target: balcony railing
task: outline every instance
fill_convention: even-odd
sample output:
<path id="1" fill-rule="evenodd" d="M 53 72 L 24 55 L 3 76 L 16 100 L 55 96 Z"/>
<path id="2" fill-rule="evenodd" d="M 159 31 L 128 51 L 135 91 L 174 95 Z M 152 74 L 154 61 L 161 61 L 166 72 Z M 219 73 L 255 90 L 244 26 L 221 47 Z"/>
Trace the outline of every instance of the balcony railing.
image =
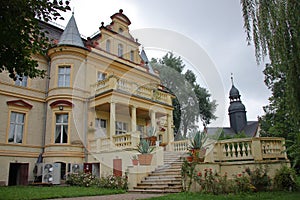
<path id="1" fill-rule="evenodd" d="M 140 134 L 137 130 L 137 132 L 129 132 L 124 134 L 114 135 L 112 136 L 112 140 L 109 138 L 99 138 L 91 140 L 89 140 L 89 145 L 88 147 L 89 151 L 94 152 L 104 151 L 122 149 L 132 149 L 136 148 L 140 140 Z"/>
<path id="2" fill-rule="evenodd" d="M 95 95 L 97 95 L 105 92 L 111 90 L 117 90 L 121 91 L 144 98 L 170 105 L 172 105 L 172 99 L 171 94 L 170 94 L 159 89 L 159 88 L 156 84 L 140 85 L 134 82 L 114 76 L 112 75 L 105 79 L 101 81 L 100 81 L 93 85 L 95 88 Z"/>
<path id="3" fill-rule="evenodd" d="M 217 141 L 213 145 L 213 151 L 212 149 L 213 157 L 213 161 L 217 162 L 238 161 L 243 161 L 256 160 L 254 161 L 263 160 L 277 160 L 281 159 L 283 160 L 287 159 L 287 155 L 285 151 L 285 145 L 284 147 L 285 142 L 284 138 L 268 137 L 256 137 L 252 138 L 246 138 L 232 139 Z M 188 151 L 189 140 L 183 140 L 181 141 L 176 141 L 172 143 L 174 151 Z"/>

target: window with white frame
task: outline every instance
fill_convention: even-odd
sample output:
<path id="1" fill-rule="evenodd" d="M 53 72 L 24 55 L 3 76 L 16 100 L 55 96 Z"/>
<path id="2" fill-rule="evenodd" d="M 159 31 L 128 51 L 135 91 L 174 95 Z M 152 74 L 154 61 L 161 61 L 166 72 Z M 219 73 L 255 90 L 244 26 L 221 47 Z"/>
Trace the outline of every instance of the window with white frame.
<path id="1" fill-rule="evenodd" d="M 140 133 L 140 138 L 144 138 L 144 131 L 145 129 L 143 125 L 137 125 L 136 129 L 137 127 L 137 131 L 141 132 Z"/>
<path id="2" fill-rule="evenodd" d="M 68 114 L 56 114 L 55 138 L 55 143 L 67 143 L 68 139 Z"/>
<path id="3" fill-rule="evenodd" d="M 95 121 L 95 127 L 96 131 L 95 134 L 96 138 L 100 137 L 104 137 L 106 136 L 107 120 L 105 119 L 96 118 Z"/>
<path id="4" fill-rule="evenodd" d="M 123 45 L 122 44 L 118 44 L 118 55 L 119 57 L 123 57 Z"/>
<path id="5" fill-rule="evenodd" d="M 58 71 L 58 87 L 69 87 L 70 85 L 70 75 L 71 67 L 69 66 L 59 66 Z"/>
<path id="6" fill-rule="evenodd" d="M 17 75 L 15 83 L 16 87 L 17 86 L 27 87 L 27 81 L 28 77 L 26 76 L 21 76 Z"/>
<path id="7" fill-rule="evenodd" d="M 116 135 L 121 134 L 126 134 L 124 133 L 128 132 L 128 123 L 124 122 L 121 122 L 117 121 L 116 124 L 116 128 L 115 132 L 116 130 Z"/>
<path id="8" fill-rule="evenodd" d="M 112 41 L 108 40 L 106 42 L 106 51 L 110 53 L 111 49 L 111 42 Z"/>
<path id="9" fill-rule="evenodd" d="M 102 72 L 98 71 L 97 76 L 97 81 L 101 81 L 105 79 L 106 78 L 106 74 Z"/>
<path id="10" fill-rule="evenodd" d="M 11 111 L 10 120 L 10 128 L 9 132 L 8 141 L 10 143 L 22 143 L 23 139 L 24 129 L 25 115 L 24 113 L 12 112 Z"/>
<path id="11" fill-rule="evenodd" d="M 132 49 L 130 52 L 130 61 L 134 62 L 134 51 Z"/>
<path id="12" fill-rule="evenodd" d="M 137 125 L 137 131 L 140 131 L 141 134 L 145 133 L 144 132 L 144 126 L 142 125 Z"/>
<path id="13" fill-rule="evenodd" d="M 98 118 L 96 118 L 95 121 L 95 128 L 102 128 L 106 129 L 107 124 L 107 120 Z"/>

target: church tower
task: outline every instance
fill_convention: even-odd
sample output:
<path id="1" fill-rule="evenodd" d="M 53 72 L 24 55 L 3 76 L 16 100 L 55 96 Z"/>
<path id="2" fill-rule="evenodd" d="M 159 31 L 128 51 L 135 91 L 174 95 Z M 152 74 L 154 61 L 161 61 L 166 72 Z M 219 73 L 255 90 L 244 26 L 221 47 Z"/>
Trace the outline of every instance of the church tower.
<path id="1" fill-rule="evenodd" d="M 245 107 L 241 101 L 239 91 L 234 85 L 233 81 L 233 77 L 231 77 L 232 85 L 232 87 L 229 93 L 230 103 L 229 109 L 228 109 L 230 120 L 230 127 L 237 133 L 243 130 L 243 129 L 247 124 L 246 112 Z"/>

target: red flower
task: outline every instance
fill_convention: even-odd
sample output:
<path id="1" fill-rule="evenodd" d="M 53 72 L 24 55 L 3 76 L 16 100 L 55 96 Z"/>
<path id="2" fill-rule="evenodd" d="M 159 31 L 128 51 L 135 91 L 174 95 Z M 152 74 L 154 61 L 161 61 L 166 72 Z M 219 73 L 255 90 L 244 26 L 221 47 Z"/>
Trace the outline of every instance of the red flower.
<path id="1" fill-rule="evenodd" d="M 238 177 L 241 177 L 242 175 L 243 174 L 238 174 Z"/>
<path id="2" fill-rule="evenodd" d="M 199 171 L 197 175 L 199 176 L 202 176 L 202 173 L 200 172 Z"/>

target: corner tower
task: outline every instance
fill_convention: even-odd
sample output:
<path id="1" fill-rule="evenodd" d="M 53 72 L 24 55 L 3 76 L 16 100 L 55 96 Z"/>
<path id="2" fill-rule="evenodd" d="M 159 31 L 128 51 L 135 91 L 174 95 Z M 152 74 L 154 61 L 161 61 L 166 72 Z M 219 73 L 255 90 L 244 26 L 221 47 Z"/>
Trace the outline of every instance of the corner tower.
<path id="1" fill-rule="evenodd" d="M 247 124 L 247 120 L 245 107 L 241 101 L 239 91 L 234 85 L 233 81 L 233 77 L 231 77 L 232 85 L 232 87 L 229 93 L 230 105 L 228 110 L 230 119 L 230 127 L 237 133 L 243 130 L 243 129 Z"/>

